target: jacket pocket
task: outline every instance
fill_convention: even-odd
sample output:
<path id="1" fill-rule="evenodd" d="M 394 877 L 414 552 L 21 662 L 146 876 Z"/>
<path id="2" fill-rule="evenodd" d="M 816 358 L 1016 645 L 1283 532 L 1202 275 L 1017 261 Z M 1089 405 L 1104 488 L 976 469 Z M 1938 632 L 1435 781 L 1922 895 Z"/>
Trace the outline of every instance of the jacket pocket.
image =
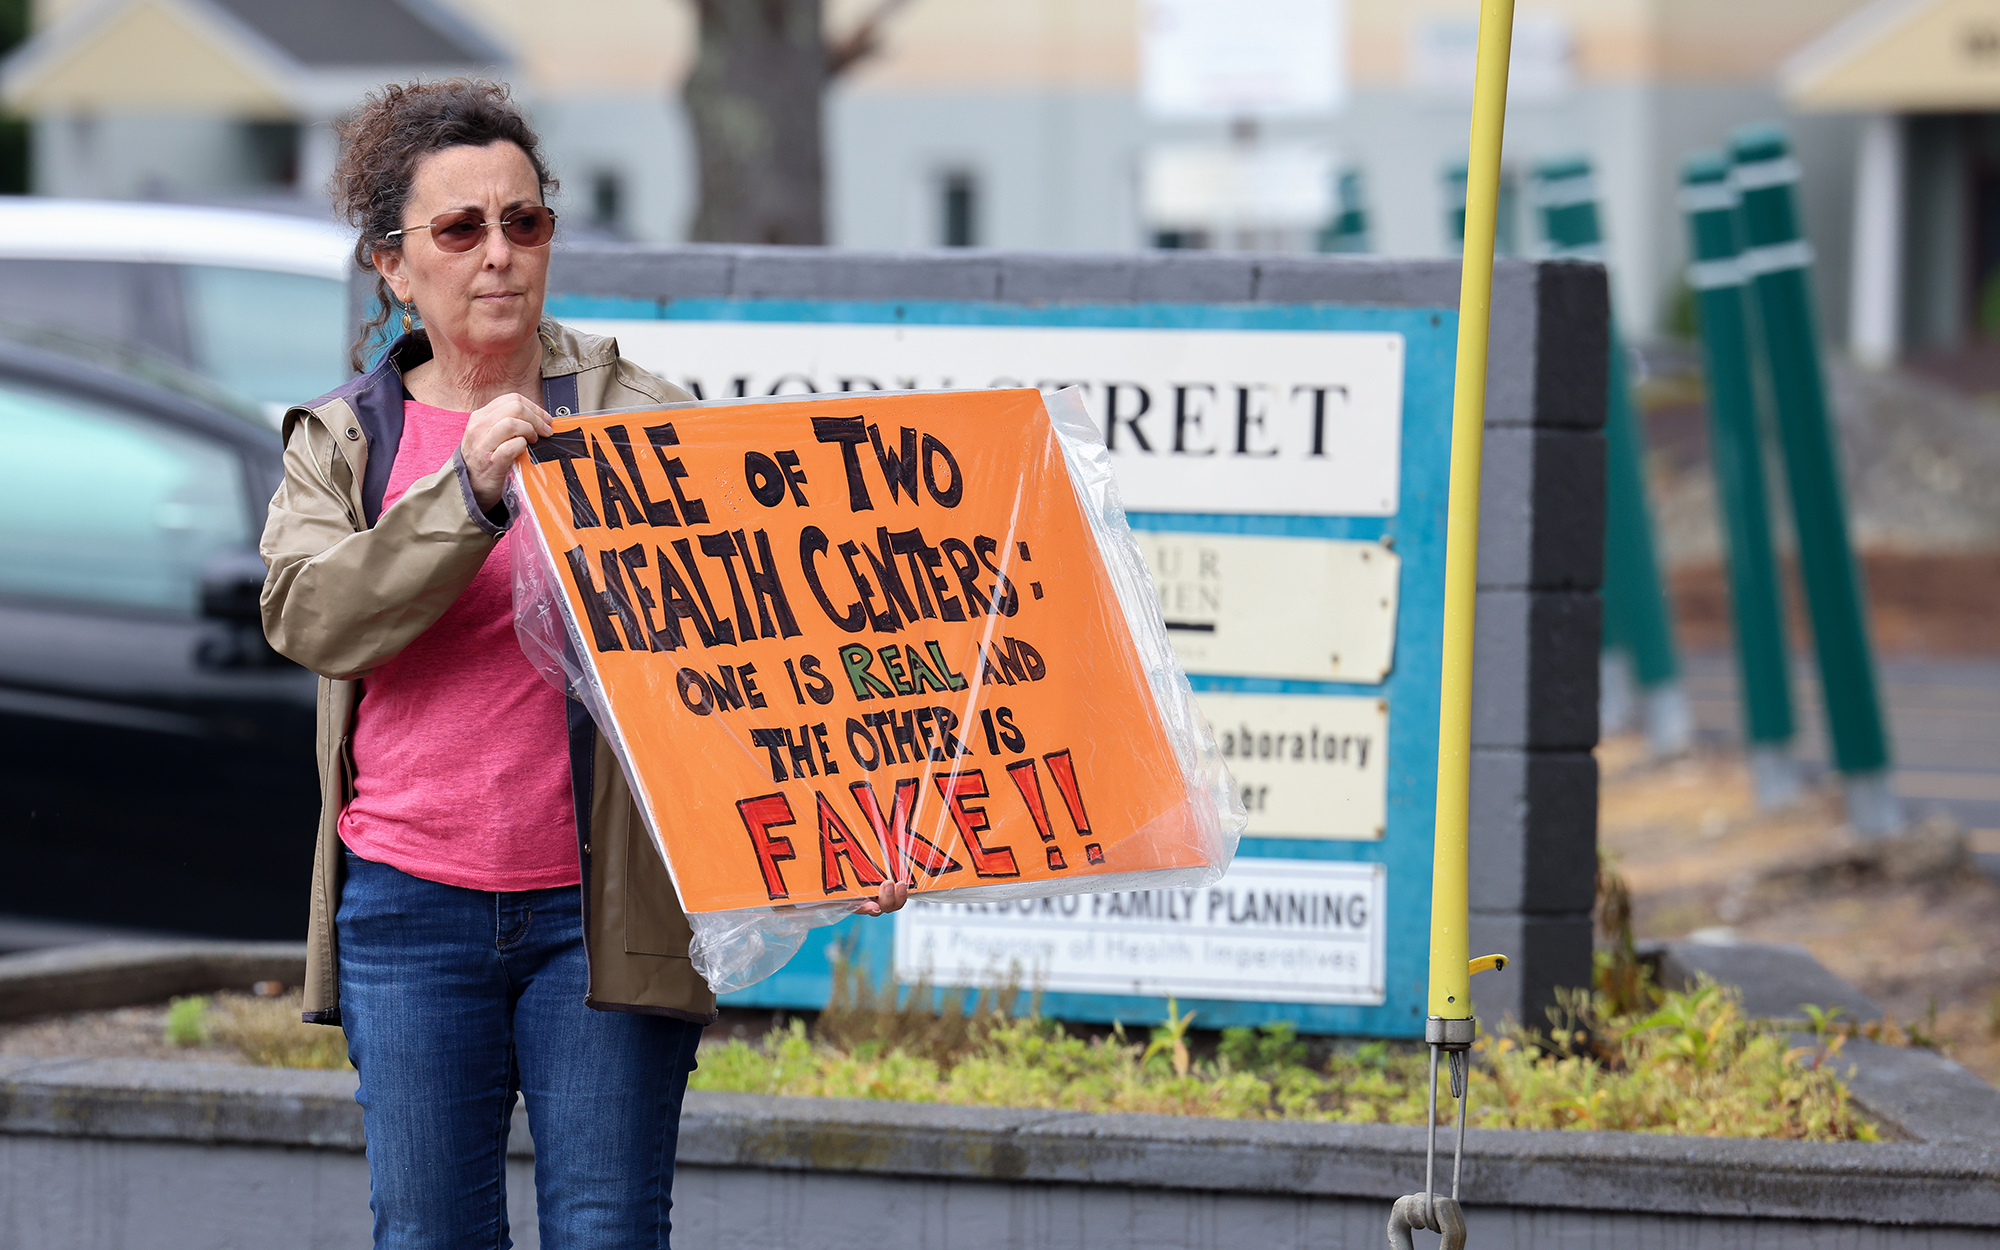
<path id="1" fill-rule="evenodd" d="M 635 826 L 625 841 L 625 924 L 624 945 L 627 953 L 687 958 L 692 931 L 680 905 L 669 874 L 644 830 Z"/>

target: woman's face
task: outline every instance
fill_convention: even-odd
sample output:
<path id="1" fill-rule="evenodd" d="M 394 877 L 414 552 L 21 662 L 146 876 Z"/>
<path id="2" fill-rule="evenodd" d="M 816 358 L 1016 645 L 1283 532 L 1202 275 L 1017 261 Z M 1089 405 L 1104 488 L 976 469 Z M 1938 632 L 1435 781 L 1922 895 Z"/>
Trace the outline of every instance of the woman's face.
<path id="1" fill-rule="evenodd" d="M 443 213 L 476 212 L 480 221 L 498 221 L 519 208 L 542 204 L 540 184 L 524 151 L 504 139 L 482 147 L 456 146 L 430 153 L 419 162 L 403 217 L 402 248 L 376 253 L 377 266 L 398 300 L 414 303 L 436 346 L 484 355 L 511 352 L 536 334 L 544 303 L 549 247 L 524 248 L 510 243 L 499 228 L 484 229 L 480 243 L 466 253 L 441 251 L 424 226 Z"/>

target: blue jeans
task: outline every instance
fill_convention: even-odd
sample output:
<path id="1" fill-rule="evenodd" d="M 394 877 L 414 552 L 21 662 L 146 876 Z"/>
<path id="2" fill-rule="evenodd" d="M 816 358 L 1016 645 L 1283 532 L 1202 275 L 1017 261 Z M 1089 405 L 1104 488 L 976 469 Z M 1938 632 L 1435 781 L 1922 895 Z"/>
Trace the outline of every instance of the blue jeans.
<path id="1" fill-rule="evenodd" d="M 668 1017 L 596 1011 L 584 1005 L 587 978 L 578 887 L 495 894 L 430 882 L 349 853 L 337 918 L 341 1015 L 361 1086 L 376 1247 L 399 1250 L 510 1247 L 505 1190 L 506 1144 L 517 1091 L 524 1096 L 535 1143 L 535 1177 L 541 1244 L 547 1250 L 665 1250 L 681 1104 L 702 1026 Z"/>

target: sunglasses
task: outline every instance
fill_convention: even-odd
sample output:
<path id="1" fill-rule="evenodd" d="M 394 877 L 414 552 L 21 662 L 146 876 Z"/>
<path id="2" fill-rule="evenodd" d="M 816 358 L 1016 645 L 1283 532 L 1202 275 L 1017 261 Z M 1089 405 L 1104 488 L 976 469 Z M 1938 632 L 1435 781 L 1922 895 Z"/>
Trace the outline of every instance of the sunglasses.
<path id="1" fill-rule="evenodd" d="M 438 250 L 449 253 L 464 253 L 483 243 L 486 227 L 497 226 L 511 245 L 526 248 L 541 248 L 551 243 L 557 214 L 543 205 L 518 208 L 499 221 L 483 221 L 476 212 L 459 211 L 440 214 L 425 225 L 413 226 L 390 232 L 384 237 L 392 241 L 414 230 L 429 230 Z"/>

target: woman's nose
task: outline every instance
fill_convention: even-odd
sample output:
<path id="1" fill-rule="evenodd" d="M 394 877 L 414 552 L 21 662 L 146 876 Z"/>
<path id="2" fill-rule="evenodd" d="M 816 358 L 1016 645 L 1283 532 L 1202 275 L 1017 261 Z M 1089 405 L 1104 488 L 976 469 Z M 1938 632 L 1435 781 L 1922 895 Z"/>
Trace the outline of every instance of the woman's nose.
<path id="1" fill-rule="evenodd" d="M 512 246 L 505 236 L 504 229 L 496 224 L 489 224 L 484 231 L 484 267 L 493 268 L 505 268 L 510 264 L 512 256 Z"/>

